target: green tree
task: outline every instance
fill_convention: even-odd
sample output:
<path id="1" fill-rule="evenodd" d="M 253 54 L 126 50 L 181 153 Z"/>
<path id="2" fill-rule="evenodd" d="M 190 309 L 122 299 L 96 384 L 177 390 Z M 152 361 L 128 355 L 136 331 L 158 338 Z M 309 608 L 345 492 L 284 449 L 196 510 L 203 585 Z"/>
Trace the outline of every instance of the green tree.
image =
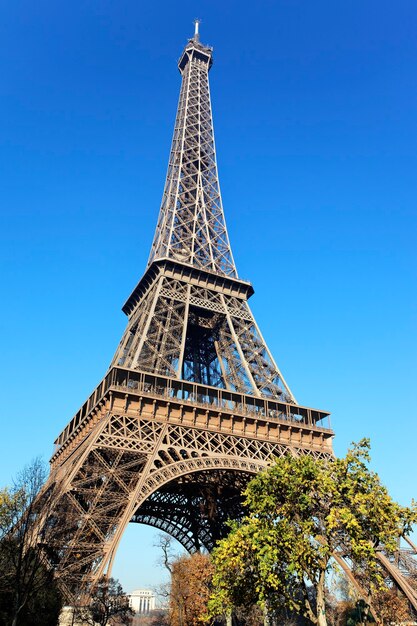
<path id="1" fill-rule="evenodd" d="M 3 489 L 0 493 L 0 623 L 15 626 L 35 625 L 41 622 L 45 626 L 56 624 L 62 602 L 60 593 L 54 581 L 52 573 L 48 567 L 41 546 L 47 543 L 48 525 L 38 523 L 40 515 L 46 519 L 51 511 L 53 497 L 51 492 L 40 494 L 46 478 L 46 469 L 38 458 L 21 472 L 10 489 Z"/>
<path id="2" fill-rule="evenodd" d="M 11 518 L 11 512 L 14 507 L 14 502 L 16 498 L 15 494 L 11 493 L 10 489 L 6 487 L 0 490 L 0 539 L 10 526 Z"/>
<path id="3" fill-rule="evenodd" d="M 355 606 L 346 612 L 346 626 L 357 626 L 371 622 L 375 621 L 370 613 L 370 607 L 362 598 L 355 603 Z"/>
<path id="4" fill-rule="evenodd" d="M 403 507 L 393 501 L 377 475 L 369 469 L 369 440 L 363 440 L 349 450 L 345 458 L 332 460 L 318 460 L 306 455 L 298 457 L 289 455 L 276 459 L 273 465 L 250 482 L 244 493 L 249 513 L 242 522 L 232 524 L 230 535 L 219 543 L 213 554 L 215 570 L 210 608 L 210 615 L 223 614 L 236 606 L 259 602 L 269 613 L 284 606 L 320 626 L 326 626 L 325 580 L 327 572 L 332 565 L 332 554 L 339 553 L 348 557 L 367 585 L 370 593 L 384 587 L 384 578 L 376 553 L 381 547 L 390 552 L 395 550 L 398 537 L 409 533 L 417 518 L 416 506 Z"/>

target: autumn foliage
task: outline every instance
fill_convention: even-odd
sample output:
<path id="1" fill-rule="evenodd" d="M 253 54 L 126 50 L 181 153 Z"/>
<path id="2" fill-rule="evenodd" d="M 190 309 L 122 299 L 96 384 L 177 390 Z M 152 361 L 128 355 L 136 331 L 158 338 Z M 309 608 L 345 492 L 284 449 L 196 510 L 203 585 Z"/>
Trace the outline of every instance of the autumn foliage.
<path id="1" fill-rule="evenodd" d="M 196 553 L 190 556 L 185 555 L 173 562 L 172 566 L 170 604 L 170 626 L 199 626 L 204 623 L 204 617 L 207 612 L 207 605 L 210 593 L 210 585 L 213 573 L 213 567 L 209 556 L 201 553 Z"/>

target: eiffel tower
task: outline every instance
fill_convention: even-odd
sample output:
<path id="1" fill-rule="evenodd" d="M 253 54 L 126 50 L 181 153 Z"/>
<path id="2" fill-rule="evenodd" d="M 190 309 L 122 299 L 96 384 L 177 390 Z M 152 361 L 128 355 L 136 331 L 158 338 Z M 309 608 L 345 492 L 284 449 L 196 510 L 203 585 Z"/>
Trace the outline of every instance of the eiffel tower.
<path id="1" fill-rule="evenodd" d="M 79 595 L 104 574 L 110 574 L 117 548 L 128 523 L 140 523 L 159 528 L 176 538 L 189 551 L 208 549 L 225 533 L 225 520 L 241 516 L 241 491 L 248 480 L 276 457 L 287 453 L 312 455 L 317 458 L 331 458 L 333 432 L 327 424 L 328 412 L 298 405 L 265 342 L 247 303 L 254 291 L 250 283 L 239 279 L 232 255 L 222 205 L 217 169 L 208 74 L 212 64 L 212 49 L 200 43 L 197 21 L 194 36 L 188 42 L 178 62 L 182 82 L 167 174 L 157 226 L 146 270 L 122 308 L 128 318 L 127 327 L 106 375 L 56 440 L 48 485 L 60 485 L 55 515 L 59 522 L 71 512 L 71 531 L 58 535 L 48 554 L 62 583 L 71 595 Z"/>

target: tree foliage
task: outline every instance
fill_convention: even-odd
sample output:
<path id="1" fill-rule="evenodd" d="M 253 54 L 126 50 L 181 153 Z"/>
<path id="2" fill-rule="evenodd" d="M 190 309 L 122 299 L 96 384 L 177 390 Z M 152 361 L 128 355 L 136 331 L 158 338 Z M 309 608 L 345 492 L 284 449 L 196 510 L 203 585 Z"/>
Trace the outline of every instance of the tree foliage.
<path id="1" fill-rule="evenodd" d="M 56 624 L 62 602 L 61 596 L 53 578 L 53 574 L 47 566 L 41 546 L 47 541 L 48 526 L 38 523 L 40 516 L 47 518 L 52 506 L 52 493 L 41 493 L 46 477 L 46 469 L 38 458 L 21 472 L 10 489 L 3 489 L 0 494 L 0 623 L 15 626 L 35 625 L 41 623 L 45 626 Z"/>
<path id="2" fill-rule="evenodd" d="M 213 571 L 211 560 L 209 555 L 196 553 L 190 556 L 186 555 L 180 557 L 171 564 L 171 579 L 170 602 L 170 626 L 197 626 L 204 623 L 207 612 L 207 605 L 210 594 L 210 587 Z"/>
<path id="3" fill-rule="evenodd" d="M 363 440 L 349 450 L 345 458 L 333 460 L 317 460 L 307 455 L 296 457 L 289 455 L 277 459 L 273 465 L 250 482 L 244 494 L 249 513 L 242 523 L 232 523 L 230 535 L 220 542 L 213 555 L 215 570 L 213 581 L 214 588 L 210 603 L 210 615 L 224 614 L 234 606 L 259 603 L 270 611 L 283 606 L 307 618 L 314 624 L 326 625 L 325 582 L 326 573 L 331 566 L 333 553 L 338 553 L 348 557 L 372 594 L 384 588 L 384 577 L 375 552 L 382 547 L 389 552 L 395 551 L 398 537 L 409 533 L 417 517 L 416 506 L 403 507 L 393 501 L 377 475 L 369 469 L 369 440 Z"/>
<path id="4" fill-rule="evenodd" d="M 410 612 L 409 603 L 405 596 L 397 593 L 396 589 L 387 589 L 381 590 L 373 597 L 373 604 L 381 621 L 385 625 L 396 623 L 402 623 L 410 621 Z"/>
<path id="5" fill-rule="evenodd" d="M 89 605 L 77 608 L 75 608 L 75 615 L 76 623 L 80 623 L 90 626 L 116 626 L 123 625 L 127 626 L 132 623 L 133 617 L 136 614 L 130 606 L 129 599 L 118 580 L 103 576 L 98 582 L 92 591 Z"/>

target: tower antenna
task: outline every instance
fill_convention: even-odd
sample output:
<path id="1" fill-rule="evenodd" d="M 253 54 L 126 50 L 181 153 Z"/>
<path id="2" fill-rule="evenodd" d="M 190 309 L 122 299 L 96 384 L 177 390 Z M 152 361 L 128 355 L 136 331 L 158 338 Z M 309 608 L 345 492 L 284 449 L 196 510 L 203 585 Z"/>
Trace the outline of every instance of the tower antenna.
<path id="1" fill-rule="evenodd" d="M 197 42 L 199 42 L 199 25 L 201 24 L 201 20 L 200 18 L 196 18 L 194 21 L 195 29 L 194 36 L 194 40 Z"/>

